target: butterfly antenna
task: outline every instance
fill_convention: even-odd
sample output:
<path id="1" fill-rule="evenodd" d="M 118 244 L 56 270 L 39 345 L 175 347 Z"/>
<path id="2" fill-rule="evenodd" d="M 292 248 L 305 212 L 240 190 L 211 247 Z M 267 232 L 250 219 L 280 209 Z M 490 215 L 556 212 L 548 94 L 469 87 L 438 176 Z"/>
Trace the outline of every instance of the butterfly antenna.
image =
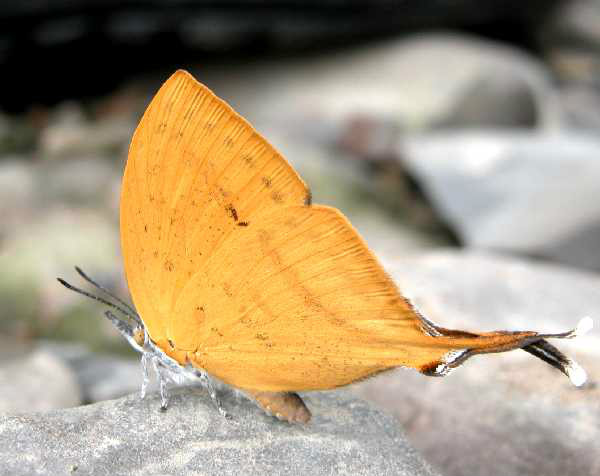
<path id="1" fill-rule="evenodd" d="M 139 321 L 139 315 L 133 307 L 115 295 L 105 287 L 96 282 L 87 275 L 82 269 L 77 266 L 74 267 L 76 271 L 82 278 L 88 282 L 105 293 L 124 307 L 128 310 L 133 314 L 138 317 Z"/>
<path id="2" fill-rule="evenodd" d="M 143 327 L 140 317 L 136 313 L 132 314 L 126 310 L 119 306 L 101 297 L 92 294 L 88 292 L 74 286 L 69 283 L 61 278 L 57 278 L 58 282 L 60 283 L 68 289 L 90 298 L 102 303 L 113 308 L 120 312 L 124 315 L 134 320 L 139 326 Z"/>

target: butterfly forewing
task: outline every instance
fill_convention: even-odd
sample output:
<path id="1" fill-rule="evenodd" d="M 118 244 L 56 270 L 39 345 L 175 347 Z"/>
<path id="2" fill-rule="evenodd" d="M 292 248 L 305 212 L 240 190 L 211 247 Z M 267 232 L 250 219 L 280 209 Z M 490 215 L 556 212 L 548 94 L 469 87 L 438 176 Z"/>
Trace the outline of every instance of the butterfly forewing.
<path id="1" fill-rule="evenodd" d="M 157 342 L 166 337 L 175 302 L 181 290 L 194 273 L 200 270 L 215 248 L 219 247 L 227 235 L 262 209 L 303 203 L 308 193 L 306 186 L 285 160 L 243 119 L 205 87 L 196 81 L 187 72 L 177 71 L 161 88 L 150 104 L 133 136 L 123 182 L 121 201 L 121 234 L 126 273 L 134 302 L 143 317 L 151 337 Z"/>

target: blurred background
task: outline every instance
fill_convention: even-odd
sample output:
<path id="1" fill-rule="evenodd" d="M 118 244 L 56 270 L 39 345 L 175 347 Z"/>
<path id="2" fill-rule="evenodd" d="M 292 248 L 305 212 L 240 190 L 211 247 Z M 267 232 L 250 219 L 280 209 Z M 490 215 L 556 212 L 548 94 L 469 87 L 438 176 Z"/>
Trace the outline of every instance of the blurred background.
<path id="1" fill-rule="evenodd" d="M 89 403 L 137 391 L 141 378 L 136 357 L 102 315 L 102 307 L 62 288 L 55 279 L 58 275 L 76 283 L 75 264 L 122 297 L 128 296 L 120 255 L 118 225 L 120 182 L 131 134 L 152 95 L 175 69 L 185 68 L 238 110 L 289 159 L 312 189 L 314 202 L 337 206 L 351 219 L 404 291 L 428 317 L 442 325 L 481 330 L 524 328 L 551 332 L 569 330 L 583 315 L 600 316 L 600 0 L 448 0 L 276 2 L 272 1 L 82 1 L 0 2 L 0 412 L 35 411 Z M 600 474 L 599 433 L 598 332 L 565 348 L 587 368 L 591 381 L 578 391 L 564 377 L 523 353 L 476 359 L 446 380 L 432 379 L 406 372 L 393 372 L 361 384 L 354 391 L 395 413 L 417 449 L 444 474 L 486 474 L 491 463 L 496 474 Z"/>

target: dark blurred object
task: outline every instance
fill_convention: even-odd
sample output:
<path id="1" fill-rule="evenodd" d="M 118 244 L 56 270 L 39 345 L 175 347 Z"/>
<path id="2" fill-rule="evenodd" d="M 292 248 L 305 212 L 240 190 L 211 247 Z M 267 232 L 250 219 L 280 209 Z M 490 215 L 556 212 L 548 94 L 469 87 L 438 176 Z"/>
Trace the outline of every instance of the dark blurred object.
<path id="1" fill-rule="evenodd" d="M 535 87 L 522 77 L 507 72 L 503 74 L 496 73 L 477 78 L 466 87 L 446 117 L 442 118 L 434 127 L 446 129 L 459 128 L 506 128 L 510 127 L 533 128 L 539 125 L 538 107 Z"/>
<path id="2" fill-rule="evenodd" d="M 564 82 L 576 83 L 589 86 L 600 87 L 600 27 L 600 3 L 596 0 L 574 0 L 561 3 L 547 19 L 539 31 L 541 47 L 558 77 Z"/>
<path id="3" fill-rule="evenodd" d="M 504 1 L 448 0 L 429 1 L 411 0 L 400 2 L 385 0 L 357 1 L 328 0 L 296 2 L 268 2 L 253 0 L 243 2 L 179 1 L 83 1 L 52 0 L 44 2 L 0 2 L 0 61 L 3 71 L 4 94 L 1 99 L 0 108 L 13 112 L 24 110 L 32 104 L 52 104 L 64 98 L 95 96 L 108 92 L 133 73 L 154 70 L 158 67 L 172 69 L 190 62 L 222 60 L 224 53 L 230 61 L 235 55 L 247 60 L 249 55 L 270 51 L 279 53 L 344 45 L 349 42 L 426 28 L 463 28 L 529 46 L 535 36 L 534 28 L 554 6 L 563 3 L 558 0 Z"/>

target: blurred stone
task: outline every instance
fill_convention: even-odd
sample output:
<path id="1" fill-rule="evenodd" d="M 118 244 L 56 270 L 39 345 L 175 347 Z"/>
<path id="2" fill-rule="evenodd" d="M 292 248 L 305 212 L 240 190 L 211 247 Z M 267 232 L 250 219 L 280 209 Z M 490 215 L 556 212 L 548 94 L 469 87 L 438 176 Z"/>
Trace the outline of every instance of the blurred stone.
<path id="1" fill-rule="evenodd" d="M 48 162 L 42 161 L 27 161 L 18 156 L 10 156 L 0 162 L 0 215 L 3 219 L 0 223 L 0 235 L 9 238 L 19 228 L 39 220 L 43 220 L 51 207 L 63 202 L 78 208 L 85 206 L 101 209 L 118 201 L 120 186 L 120 171 L 108 160 L 97 157 L 85 157 L 69 160 Z M 115 183 L 119 183 L 119 189 L 114 188 Z M 118 209 L 113 216 L 118 217 Z"/>
<path id="2" fill-rule="evenodd" d="M 34 169 L 31 163 L 17 156 L 9 156 L 0 161 L 0 215 L 2 218 L 0 225 L 0 240 L 2 236 L 6 237 L 7 233 L 18 223 L 22 222 L 26 217 L 31 215 L 31 210 L 34 205 L 34 195 L 36 188 L 36 179 Z"/>
<path id="3" fill-rule="evenodd" d="M 45 341 L 40 347 L 46 351 L 56 355 L 67 363 L 76 376 L 82 392 L 83 402 L 92 403 L 121 397 L 131 393 L 140 391 L 142 383 L 142 371 L 138 353 L 131 351 L 131 358 L 127 359 L 119 357 L 103 355 L 92 352 L 84 345 L 80 344 L 50 341 Z M 153 378 L 147 390 L 152 392 L 156 387 Z"/>
<path id="4" fill-rule="evenodd" d="M 109 189 L 113 194 L 112 184 L 120 172 L 109 160 L 98 157 L 88 157 L 40 163 L 36 170 L 40 182 L 44 180 L 45 186 L 38 188 L 37 193 L 38 200 L 43 203 L 61 202 L 81 207 L 85 206 L 104 207 L 109 199 L 108 194 Z"/>
<path id="5" fill-rule="evenodd" d="M 463 92 L 457 98 L 448 115 L 440 120 L 436 125 L 442 128 L 535 128 L 538 124 L 538 104 L 546 98 L 538 96 L 535 86 L 513 71 L 497 71 L 486 76 L 484 71 L 472 83 L 465 86 Z"/>
<path id="6" fill-rule="evenodd" d="M 565 49 L 557 49 L 548 54 L 548 62 L 555 74 L 563 83 L 570 84 L 582 85 L 590 87 L 600 87 L 600 82 L 598 79 L 600 76 L 600 59 L 596 52 L 567 48 Z"/>
<path id="7" fill-rule="evenodd" d="M 256 125 L 271 124 L 328 144 L 335 141 L 349 119 L 359 116 L 392 121 L 407 129 L 427 129 L 456 111 L 457 104 L 465 104 L 464 92 L 484 82 L 489 93 L 485 103 L 499 104 L 507 97 L 511 97 L 511 123 L 530 119 L 533 114 L 536 124 L 545 125 L 557 121 L 551 79 L 543 64 L 518 50 L 501 44 L 466 35 L 437 33 L 416 35 L 356 47 L 317 57 L 267 61 L 212 71 L 204 69 L 190 70 L 196 78 L 210 87 Z M 517 111 L 516 101 L 524 95 L 531 96 L 528 107 L 536 112 Z M 489 77 L 503 78 L 490 86 Z M 494 113 L 487 111 L 487 117 L 492 118 Z"/>
<path id="8" fill-rule="evenodd" d="M 76 406 L 81 403 L 80 390 L 75 377 L 68 367 L 58 358 L 53 354 L 39 350 L 12 360 L 3 360 L 0 366 L 0 414 L 31 413 Z"/>
<path id="9" fill-rule="evenodd" d="M 563 111 L 565 126 L 574 129 L 593 131 L 597 134 L 600 130 L 600 92 L 596 88 L 572 85 L 561 88 L 559 94 L 560 105 Z"/>
<path id="10" fill-rule="evenodd" d="M 175 391 L 166 412 L 159 412 L 159 396 L 152 394 L 142 401 L 135 395 L 116 400 L 70 409 L 31 415 L 0 417 L 0 460 L 5 475 L 27 474 L 54 475 L 75 471 L 79 474 L 157 474 L 184 475 L 200 473 L 210 475 L 264 474 L 277 475 L 294 474 L 385 475 L 423 476 L 433 474 L 427 465 L 409 446 L 393 419 L 342 392 L 309 395 L 307 402 L 313 413 L 312 421 L 303 427 L 286 424 L 266 415 L 251 402 L 245 399 L 236 401 L 229 392 L 223 403 L 234 418 L 228 421 L 219 414 L 205 392 L 187 388 Z"/>
<path id="11" fill-rule="evenodd" d="M 600 136 L 570 132 L 551 134 L 529 134 L 518 131 L 494 132 L 478 131 L 430 134 L 404 138 L 400 144 L 398 154 L 411 175 L 419 182 L 436 210 L 467 246 L 514 251 L 553 259 L 571 265 L 600 270 L 600 161 Z"/>
<path id="12" fill-rule="evenodd" d="M 36 133 L 30 122 L 23 118 L 10 117 L 0 113 L 0 158 L 6 154 L 10 154 L 31 151 L 34 147 L 36 143 Z"/>
<path id="13" fill-rule="evenodd" d="M 573 0 L 562 2 L 555 8 L 539 30 L 540 42 L 559 77 L 565 81 L 581 83 L 600 86 L 600 61 L 598 56 L 600 52 L 600 31 L 598 27 L 600 20 L 600 3 L 596 0 Z"/>
<path id="14" fill-rule="evenodd" d="M 596 450 L 600 432 L 597 422 L 600 418 L 600 333 L 597 328 L 588 335 L 571 340 L 553 341 L 557 346 L 580 363 L 588 371 L 589 381 L 582 389 L 574 388 L 565 376 L 539 360 L 522 351 L 472 358 L 448 377 L 435 379 L 407 370 L 394 371 L 366 381 L 353 388 L 357 393 L 396 415 L 412 442 L 428 460 L 450 476 L 497 475 L 549 476 L 569 474 L 599 474 L 600 456 Z M 600 324 L 600 275 L 489 254 L 451 251 L 441 251 L 407 259 L 388 260 L 384 264 L 403 292 L 410 297 L 424 315 L 443 327 L 471 330 L 524 329 L 548 332 L 564 331 L 574 327 L 581 317 L 588 315 Z"/>
<path id="15" fill-rule="evenodd" d="M 135 126 L 134 121 L 121 117 L 110 117 L 104 120 L 90 121 L 86 116 L 78 103 L 71 102 L 60 105 L 54 113 L 54 117 L 49 120 L 46 128 L 40 134 L 40 154 L 51 157 L 60 158 L 84 154 L 92 154 L 125 153 Z"/>
<path id="16" fill-rule="evenodd" d="M 5 240 L 0 257 L 0 301 L 2 305 L 0 312 L 0 326 L 6 331 L 15 326 L 28 326 L 31 333 L 46 332 L 51 329 L 55 332 L 67 332 L 63 337 L 73 337 L 67 334 L 77 330 L 88 340 L 99 337 L 98 328 L 92 321 L 75 316 L 67 329 L 57 325 L 59 317 L 77 306 L 90 310 L 97 309 L 92 302 L 67 290 L 55 281 L 57 276 L 73 278 L 73 265 L 79 265 L 93 276 L 112 276 L 115 282 L 120 283 L 122 278 L 118 273 L 120 262 L 117 226 L 96 212 L 81 210 L 70 210 L 54 207 L 49 210 L 37 221 L 21 227 Z"/>
<path id="17" fill-rule="evenodd" d="M 76 365 L 75 370 L 84 394 L 85 402 L 97 402 L 121 397 L 131 393 L 139 393 L 142 383 L 142 369 L 139 359 L 127 359 L 105 356 L 91 356 Z M 157 386 L 151 385 L 147 388 L 151 391 Z M 140 357 L 136 354 L 131 357 Z"/>

